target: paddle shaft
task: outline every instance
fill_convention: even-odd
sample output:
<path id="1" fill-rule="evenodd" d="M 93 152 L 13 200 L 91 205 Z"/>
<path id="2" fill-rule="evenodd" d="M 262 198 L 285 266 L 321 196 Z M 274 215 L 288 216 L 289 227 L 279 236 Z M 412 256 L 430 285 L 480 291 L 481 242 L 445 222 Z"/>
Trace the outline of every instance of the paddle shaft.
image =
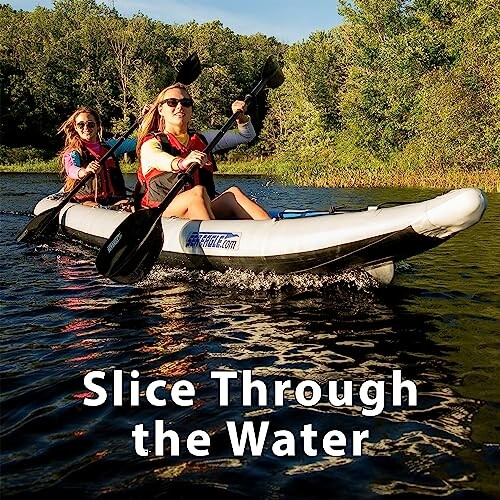
<path id="1" fill-rule="evenodd" d="M 201 69 L 198 57 L 196 53 L 193 53 L 186 59 L 177 76 L 175 81 L 178 82 L 188 84 L 199 75 Z M 109 150 L 98 160 L 100 164 L 103 164 L 117 149 L 134 130 L 138 127 L 142 120 L 142 116 L 139 116 L 136 120 L 122 136 L 117 141 L 110 150 Z M 92 173 L 87 173 L 82 179 L 77 182 L 72 190 L 63 198 L 58 206 L 62 207 L 73 197 L 94 174 Z"/>
<path id="2" fill-rule="evenodd" d="M 78 180 L 73 188 L 70 192 L 66 193 L 58 205 L 35 216 L 23 229 L 16 237 L 17 242 L 31 242 L 35 241 L 45 234 L 56 234 L 58 227 L 58 216 L 62 209 L 94 174 L 92 172 L 87 174 L 81 179 Z M 177 75 L 176 81 L 187 85 L 193 82 L 199 75 L 201 71 L 201 65 L 197 54 L 193 53 L 183 63 Z M 102 164 L 112 155 L 123 142 L 138 126 L 142 119 L 142 115 L 135 122 L 117 141 L 114 146 L 103 155 L 98 161 Z"/>
<path id="3" fill-rule="evenodd" d="M 173 200 L 177 196 L 184 186 L 190 180 L 193 173 L 201 165 L 194 163 L 184 172 L 180 174 L 178 179 L 165 198 L 156 208 L 159 213 L 159 217 Z M 222 138 L 235 122 L 242 111 L 237 111 L 232 115 L 208 145 L 204 148 L 203 152 L 208 154 L 212 151 Z M 248 106 L 253 98 L 263 89 L 266 84 L 266 80 L 262 79 L 254 88 L 250 93 L 246 95 L 244 101 L 247 106 Z"/>
<path id="4" fill-rule="evenodd" d="M 152 268 L 162 249 L 164 237 L 161 219 L 164 211 L 191 178 L 195 170 L 201 166 L 193 162 L 186 171 L 179 174 L 177 181 L 158 206 L 148 209 L 141 209 L 129 215 L 115 230 L 101 248 L 96 260 L 96 266 L 99 273 L 117 282 L 127 284 L 135 283 L 146 276 Z M 283 75 L 273 58 L 269 56 L 263 69 L 261 79 L 250 93 L 246 95 L 244 101 L 246 105 L 266 86 L 276 88 L 281 85 L 284 79 Z M 212 140 L 202 151 L 209 154 L 237 119 L 241 111 L 236 111 L 229 119 Z"/>

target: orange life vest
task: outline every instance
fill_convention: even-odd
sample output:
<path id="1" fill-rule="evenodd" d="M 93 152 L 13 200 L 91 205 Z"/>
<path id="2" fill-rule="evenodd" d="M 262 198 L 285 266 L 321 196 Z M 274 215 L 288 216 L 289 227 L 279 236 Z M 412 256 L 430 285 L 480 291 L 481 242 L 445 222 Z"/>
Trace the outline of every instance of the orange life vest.
<path id="1" fill-rule="evenodd" d="M 122 199 L 126 198 L 126 189 L 124 179 L 117 160 L 112 154 L 105 162 L 96 176 L 89 179 L 74 197 L 74 200 L 81 203 L 85 201 L 95 201 L 102 205 L 110 205 Z M 109 148 L 101 144 L 98 152 L 96 153 L 88 149 L 84 149 L 81 166 L 86 167 L 92 160 L 97 160 L 106 154 Z"/>
<path id="2" fill-rule="evenodd" d="M 138 184 L 135 191 L 136 205 L 150 208 L 158 206 L 165 197 L 176 182 L 178 177 L 178 172 L 168 172 L 152 168 L 145 176 L 142 172 L 141 166 L 139 166 L 138 173 Z M 202 135 L 195 133 L 189 134 L 189 143 L 185 146 L 179 142 L 173 134 L 156 132 L 147 135 L 143 138 L 139 146 L 140 148 L 143 143 L 154 138 L 160 141 L 162 150 L 174 156 L 178 156 L 185 158 L 190 152 L 195 150 L 202 151 L 206 148 L 206 140 Z M 216 196 L 213 174 L 217 169 L 213 155 L 209 154 L 209 161 L 201 168 L 196 170 L 192 177 L 192 181 L 186 184 L 185 189 L 189 189 L 196 185 L 203 185 L 207 190 L 208 194 L 211 199 Z"/>

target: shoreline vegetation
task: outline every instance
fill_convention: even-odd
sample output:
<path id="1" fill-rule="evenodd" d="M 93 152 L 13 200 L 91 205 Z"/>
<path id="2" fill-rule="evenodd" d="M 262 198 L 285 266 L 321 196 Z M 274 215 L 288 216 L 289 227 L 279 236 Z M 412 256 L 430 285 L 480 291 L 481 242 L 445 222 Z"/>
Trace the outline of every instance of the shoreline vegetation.
<path id="1" fill-rule="evenodd" d="M 304 186 L 334 188 L 371 188 L 386 187 L 451 189 L 465 187 L 476 187 L 490 193 L 500 193 L 500 170 L 493 168 L 476 169 L 472 171 L 464 169 L 405 169 L 398 166 L 379 165 L 368 168 L 350 168 L 334 166 L 327 169 L 323 167 L 315 172 L 314 165 L 303 165 L 300 169 L 292 162 L 270 158 L 265 159 L 250 159 L 234 161 L 218 161 L 219 170 L 218 175 L 230 175 L 261 176 L 268 177 L 283 183 Z M 37 160 L 6 165 L 0 165 L 0 173 L 59 173 L 61 169 L 56 158 L 48 161 Z M 121 168 L 124 174 L 135 174 L 138 167 L 138 162 L 127 163 L 121 162 Z"/>
<path id="2" fill-rule="evenodd" d="M 161 89 L 173 81 L 181 62 L 192 52 L 198 52 L 203 68 L 200 77 L 189 86 L 197 110 L 194 130 L 218 129 L 227 119 L 230 101 L 244 96 L 258 78 L 267 56 L 274 56 L 282 68 L 285 79 L 280 88 L 262 91 L 248 109 L 258 137 L 254 142 L 221 155 L 218 168 L 222 174 L 266 175 L 288 184 L 322 187 L 415 187 L 449 189 L 473 185 L 487 192 L 500 192 L 500 1 L 488 0 L 421 2 L 340 0 L 341 25 L 311 34 L 308 39 L 290 45 L 261 34 L 239 35 L 215 20 L 207 23 L 166 24 L 138 14 L 128 19 L 105 4 L 90 0 L 56 0 L 51 8 L 37 7 L 32 11 L 15 10 L 8 5 L 0 5 L 0 171 L 58 172 L 55 154 L 63 146 L 57 128 L 80 105 L 92 106 L 103 116 L 106 132 L 115 137 L 124 134 L 145 104 L 151 103 Z M 122 163 L 125 172 L 135 172 L 137 165 Z"/>
<path id="3" fill-rule="evenodd" d="M 292 163 L 273 160 L 255 160 L 228 164 L 224 162 L 217 163 L 222 174 L 241 175 L 262 175 L 274 178 L 286 184 L 305 186 L 337 188 L 367 188 L 390 187 L 413 188 L 432 188 L 451 189 L 465 187 L 477 187 L 486 192 L 500 192 L 500 171 L 496 169 L 486 169 L 473 171 L 442 169 L 444 170 L 406 169 L 399 167 L 382 166 L 370 169 L 359 168 L 353 169 L 333 166 L 328 169 L 322 169 L 315 176 L 313 165 L 297 169 Z"/>

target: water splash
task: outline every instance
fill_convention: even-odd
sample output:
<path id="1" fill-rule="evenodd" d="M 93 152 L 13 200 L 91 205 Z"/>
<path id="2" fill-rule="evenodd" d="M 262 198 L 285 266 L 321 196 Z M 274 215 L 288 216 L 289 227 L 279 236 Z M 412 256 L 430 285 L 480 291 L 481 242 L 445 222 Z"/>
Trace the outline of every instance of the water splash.
<path id="1" fill-rule="evenodd" d="M 154 266 L 149 276 L 138 285 L 142 287 L 166 285 L 173 282 L 205 283 L 212 286 L 244 291 L 274 293 L 307 292 L 324 292 L 346 288 L 354 290 L 369 290 L 375 288 L 379 288 L 380 284 L 369 274 L 361 270 L 352 270 L 331 274 L 322 275 L 302 273 L 281 275 L 270 271 L 256 273 L 250 270 L 228 269 L 224 271 L 209 271 L 167 268 L 159 266 Z"/>
<path id="2" fill-rule="evenodd" d="M 319 294 L 342 291 L 369 291 L 383 287 L 373 276 L 361 269 L 344 270 L 334 274 L 316 274 L 310 273 L 288 274 L 278 274 L 272 271 L 255 272 L 250 270 L 234 269 L 230 268 L 223 271 L 212 270 L 208 271 L 179 268 L 169 268 L 157 263 L 146 278 L 136 285 L 140 288 L 161 288 L 180 283 L 188 283 L 246 292 L 272 294 L 313 292 Z M 77 259 L 80 264 L 93 262 L 95 258 L 95 247 L 67 238 L 37 244 L 28 250 L 28 254 L 55 254 L 57 260 L 68 257 Z"/>

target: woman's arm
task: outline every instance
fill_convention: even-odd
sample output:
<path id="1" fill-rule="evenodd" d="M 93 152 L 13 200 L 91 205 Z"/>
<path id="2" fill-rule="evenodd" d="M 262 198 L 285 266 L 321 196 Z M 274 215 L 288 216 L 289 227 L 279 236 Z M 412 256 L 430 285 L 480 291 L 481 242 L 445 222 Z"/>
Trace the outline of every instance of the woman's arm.
<path id="1" fill-rule="evenodd" d="M 67 176 L 73 179 L 81 179 L 86 176 L 90 172 L 95 174 L 99 171 L 101 167 L 100 163 L 96 160 L 91 161 L 86 167 L 81 167 L 81 159 L 80 155 L 77 151 L 73 150 L 68 152 L 64 156 L 64 165 Z"/>
<path id="2" fill-rule="evenodd" d="M 81 158 L 78 152 L 74 150 L 66 152 L 63 157 L 65 170 L 68 177 L 72 179 L 78 179 L 80 178 L 78 174 L 81 169 Z"/>
<path id="3" fill-rule="evenodd" d="M 143 175 L 145 175 L 154 168 L 158 170 L 164 170 L 162 171 L 172 172 L 173 168 L 172 164 L 176 157 L 162 150 L 161 142 L 157 138 L 152 138 L 145 141 L 140 148 L 141 168 Z"/>
<path id="4" fill-rule="evenodd" d="M 233 148 L 241 144 L 249 143 L 256 137 L 256 133 L 250 120 L 247 122 L 242 124 L 238 124 L 238 128 L 234 130 L 230 130 L 225 134 L 214 148 L 212 152 L 219 151 L 225 149 Z M 209 144 L 214 139 L 218 132 L 215 130 L 209 130 L 202 133 Z"/>
<path id="5" fill-rule="evenodd" d="M 185 171 L 193 162 L 203 166 L 208 159 L 205 153 L 198 151 L 191 151 L 186 157 L 174 156 L 162 150 L 161 142 L 155 137 L 144 142 L 141 147 L 141 169 L 144 176 L 153 168 L 168 172 L 174 172 Z"/>
<path id="6" fill-rule="evenodd" d="M 113 154 L 117 157 L 124 155 L 126 153 L 135 152 L 137 144 L 137 139 L 133 138 L 126 138 L 117 148 Z M 120 139 L 107 139 L 104 143 L 108 148 L 112 148 L 118 141 Z"/>

